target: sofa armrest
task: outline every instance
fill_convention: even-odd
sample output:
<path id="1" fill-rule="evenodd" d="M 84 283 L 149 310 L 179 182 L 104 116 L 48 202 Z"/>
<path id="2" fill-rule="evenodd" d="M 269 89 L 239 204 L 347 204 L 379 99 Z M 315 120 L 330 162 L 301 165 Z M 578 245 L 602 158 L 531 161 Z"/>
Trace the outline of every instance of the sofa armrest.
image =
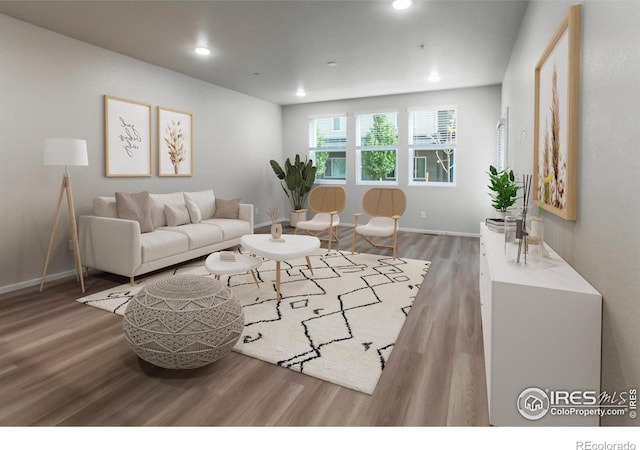
<path id="1" fill-rule="evenodd" d="M 140 227 L 138 221 L 96 216 L 79 216 L 79 233 L 82 261 L 85 266 L 129 277 L 134 275 L 134 271 L 141 265 L 141 252 Z"/>
<path id="2" fill-rule="evenodd" d="M 250 223 L 250 228 L 252 234 L 254 230 L 254 204 L 242 204 L 242 202 L 239 206 L 239 219 L 244 220 Z"/>

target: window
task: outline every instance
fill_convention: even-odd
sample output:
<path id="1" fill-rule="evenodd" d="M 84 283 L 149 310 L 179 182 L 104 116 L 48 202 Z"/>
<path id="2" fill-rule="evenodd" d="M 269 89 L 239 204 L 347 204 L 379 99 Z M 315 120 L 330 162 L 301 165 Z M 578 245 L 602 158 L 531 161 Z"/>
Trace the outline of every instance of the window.
<path id="1" fill-rule="evenodd" d="M 453 185 L 455 181 L 455 164 L 457 141 L 457 111 L 453 108 L 442 108 L 431 110 L 414 110 L 409 112 L 409 132 L 410 184 L 416 185 L 437 183 Z"/>
<path id="2" fill-rule="evenodd" d="M 357 180 L 358 184 L 396 184 L 397 150 L 397 113 L 378 113 L 358 115 L 356 121 L 356 150 L 358 167 Z"/>
<path id="3" fill-rule="evenodd" d="M 309 120 L 309 155 L 318 169 L 316 176 L 316 182 L 320 184 L 327 183 L 344 182 L 346 178 L 346 115 L 329 117 L 313 118 Z"/>
<path id="4" fill-rule="evenodd" d="M 497 170 L 500 171 L 505 170 L 507 166 L 507 144 L 508 122 L 508 108 L 505 114 L 498 122 L 496 127 L 497 131 L 497 142 L 496 165 Z"/>

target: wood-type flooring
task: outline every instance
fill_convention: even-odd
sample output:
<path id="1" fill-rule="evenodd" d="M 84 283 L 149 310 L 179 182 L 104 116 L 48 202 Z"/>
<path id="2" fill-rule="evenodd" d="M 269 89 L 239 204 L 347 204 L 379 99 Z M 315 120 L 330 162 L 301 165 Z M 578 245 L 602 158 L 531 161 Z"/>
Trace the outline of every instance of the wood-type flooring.
<path id="1" fill-rule="evenodd" d="M 364 394 L 233 352 L 212 365 L 189 371 L 173 371 L 154 367 L 139 359 L 131 350 L 123 335 L 121 317 L 75 302 L 82 295 L 79 284 L 74 278 L 47 283 L 42 294 L 36 286 L 0 295 L 0 426 L 50 426 L 403 426 L 488 425 L 488 417 L 478 285 L 478 238 L 399 232 L 398 252 L 400 257 L 433 261 L 373 396 Z M 93 271 L 86 281 L 87 295 L 127 282 L 124 277 Z M 338 249 L 350 249 L 353 228 L 340 227 Z M 360 237 L 355 251 L 391 255 L 390 250 L 372 248 Z M 294 232 L 286 226 L 284 232 Z M 269 232 L 263 228 L 255 232 Z"/>

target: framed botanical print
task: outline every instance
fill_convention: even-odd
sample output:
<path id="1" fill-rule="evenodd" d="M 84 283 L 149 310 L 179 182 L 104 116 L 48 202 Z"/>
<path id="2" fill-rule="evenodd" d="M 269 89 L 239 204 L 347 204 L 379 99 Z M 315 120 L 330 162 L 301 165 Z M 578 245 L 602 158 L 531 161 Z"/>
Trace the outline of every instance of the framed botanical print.
<path id="1" fill-rule="evenodd" d="M 576 221 L 577 213 L 579 84 L 580 39 L 580 4 L 571 7 L 552 38 L 535 68 L 534 141 L 534 163 L 533 200 L 536 205 L 567 220 Z"/>
<path id="2" fill-rule="evenodd" d="M 162 107 L 158 107 L 158 176 L 193 176 L 193 118 L 191 113 L 176 110 Z"/>
<path id="3" fill-rule="evenodd" d="M 143 177 L 152 175 L 151 126 L 151 105 L 131 100 L 105 95 L 104 100 L 105 144 L 105 176 L 110 177 Z"/>

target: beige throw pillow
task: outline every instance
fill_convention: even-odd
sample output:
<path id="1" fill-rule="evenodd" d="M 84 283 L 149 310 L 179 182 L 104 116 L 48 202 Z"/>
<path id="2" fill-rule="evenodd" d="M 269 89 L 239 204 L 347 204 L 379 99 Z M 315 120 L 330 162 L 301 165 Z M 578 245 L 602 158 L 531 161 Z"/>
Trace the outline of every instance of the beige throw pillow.
<path id="1" fill-rule="evenodd" d="M 151 202 L 149 194 L 146 190 L 139 193 L 129 193 L 117 192 L 115 193 L 118 218 L 122 219 L 135 220 L 140 224 L 140 233 L 153 232 L 153 225 L 151 217 Z"/>
<path id="2" fill-rule="evenodd" d="M 184 198 L 193 201 L 198 207 L 200 211 L 202 220 L 211 219 L 214 215 L 216 206 L 215 197 L 213 190 L 204 190 L 206 191 L 190 192 L 184 192 Z"/>
<path id="3" fill-rule="evenodd" d="M 230 200 L 226 200 L 217 198 L 215 200 L 216 204 L 216 208 L 214 218 L 239 219 L 239 210 L 240 198 Z"/>
<path id="4" fill-rule="evenodd" d="M 197 224 L 201 222 L 202 218 L 202 214 L 196 202 L 190 199 L 187 194 L 184 194 L 184 198 L 189 215 L 191 223 Z"/>
<path id="5" fill-rule="evenodd" d="M 167 224 L 167 226 L 172 227 L 178 226 L 190 223 L 190 217 L 189 212 L 186 205 L 164 205 L 165 213 Z"/>

